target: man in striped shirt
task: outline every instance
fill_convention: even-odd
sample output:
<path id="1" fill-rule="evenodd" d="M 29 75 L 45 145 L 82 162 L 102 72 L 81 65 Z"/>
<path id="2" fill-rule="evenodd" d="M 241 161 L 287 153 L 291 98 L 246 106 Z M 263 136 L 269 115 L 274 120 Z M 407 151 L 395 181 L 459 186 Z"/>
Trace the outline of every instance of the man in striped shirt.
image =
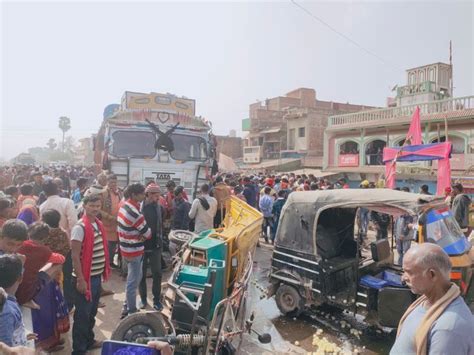
<path id="1" fill-rule="evenodd" d="M 122 313 L 121 320 L 129 314 L 137 312 L 136 300 L 137 288 L 142 276 L 142 267 L 144 252 L 144 241 L 151 239 L 151 230 L 146 223 L 144 216 L 140 212 L 140 203 L 145 199 L 145 187 L 139 183 L 135 183 L 128 186 L 126 190 L 129 197 L 120 208 L 117 217 L 117 231 L 122 258 L 127 262 L 128 268 L 126 288 L 126 299 Z"/>

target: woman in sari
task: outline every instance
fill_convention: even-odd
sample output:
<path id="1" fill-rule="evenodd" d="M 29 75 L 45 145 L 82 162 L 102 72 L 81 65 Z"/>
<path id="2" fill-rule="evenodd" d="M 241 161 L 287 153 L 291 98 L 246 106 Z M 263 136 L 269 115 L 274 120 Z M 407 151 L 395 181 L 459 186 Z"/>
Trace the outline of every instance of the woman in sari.
<path id="1" fill-rule="evenodd" d="M 69 323 L 67 306 L 65 304 L 59 285 L 55 279 L 65 259 L 61 254 L 53 253 L 44 243 L 49 235 L 49 229 L 48 225 L 42 222 L 36 222 L 29 227 L 29 240 L 25 241 L 18 252 L 26 256 L 24 268 L 23 280 L 18 289 L 16 296 L 19 304 L 31 308 L 33 330 L 37 335 L 36 347 L 46 351 L 56 351 L 61 349 L 61 343 L 60 334 L 69 330 Z"/>
<path id="2" fill-rule="evenodd" d="M 17 203 L 17 207 L 19 211 L 17 218 L 24 221 L 28 226 L 35 222 L 39 220 L 39 212 L 37 206 L 37 197 L 33 195 L 33 186 L 30 184 L 23 184 L 20 188 L 21 195 L 19 197 Z"/>

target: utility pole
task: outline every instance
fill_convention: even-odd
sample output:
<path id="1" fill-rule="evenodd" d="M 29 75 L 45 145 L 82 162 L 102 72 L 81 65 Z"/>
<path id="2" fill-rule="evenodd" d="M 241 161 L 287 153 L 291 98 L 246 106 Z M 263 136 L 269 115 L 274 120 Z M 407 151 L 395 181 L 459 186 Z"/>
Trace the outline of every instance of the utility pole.
<path id="1" fill-rule="evenodd" d="M 451 97 L 454 97 L 453 88 L 454 88 L 453 83 L 453 72 L 452 55 L 452 42 L 450 39 L 449 54 L 449 60 L 451 76 L 450 85 Z"/>
<path id="2" fill-rule="evenodd" d="M 451 74 L 450 83 L 450 88 L 451 102 L 453 106 L 452 108 L 454 111 L 455 107 L 455 103 L 453 99 L 454 96 L 453 91 L 453 73 L 452 54 L 452 42 L 450 39 L 449 54 L 450 74 Z M 448 126 L 447 117 L 448 113 L 446 111 L 444 121 L 445 119 L 445 142 L 448 142 Z"/>

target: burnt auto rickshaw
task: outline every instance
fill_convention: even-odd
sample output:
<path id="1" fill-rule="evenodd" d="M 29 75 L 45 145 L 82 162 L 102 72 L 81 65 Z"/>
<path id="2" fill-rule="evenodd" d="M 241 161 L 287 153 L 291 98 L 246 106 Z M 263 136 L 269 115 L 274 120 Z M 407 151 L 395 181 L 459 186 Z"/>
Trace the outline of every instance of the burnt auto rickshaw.
<path id="1" fill-rule="evenodd" d="M 283 314 L 294 316 L 313 306 L 328 305 L 365 316 L 366 322 L 387 327 L 396 327 L 401 316 L 416 296 L 401 281 L 402 267 L 393 263 L 393 254 L 389 238 L 371 243 L 371 253 L 364 256 L 357 233 L 356 217 L 358 208 L 363 207 L 375 212 L 388 214 L 396 218 L 407 213 L 418 219 L 417 242 L 422 243 L 428 242 L 439 244 L 449 255 L 454 266 L 450 278 L 460 286 L 463 296 L 472 303 L 473 295 L 471 245 L 461 231 L 451 212 L 442 198 L 386 189 L 345 189 L 291 193 L 283 209 L 276 236 L 269 279 L 271 283 L 269 295 L 275 295 L 277 306 Z"/>

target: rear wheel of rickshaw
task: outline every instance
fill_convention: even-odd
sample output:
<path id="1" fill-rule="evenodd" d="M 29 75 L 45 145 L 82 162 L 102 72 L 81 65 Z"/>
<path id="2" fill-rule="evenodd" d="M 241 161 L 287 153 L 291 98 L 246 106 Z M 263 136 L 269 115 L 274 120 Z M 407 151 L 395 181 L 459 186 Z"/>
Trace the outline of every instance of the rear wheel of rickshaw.
<path id="1" fill-rule="evenodd" d="M 129 342 L 136 342 L 137 339 L 141 337 L 161 337 L 166 335 L 166 330 L 162 315 L 158 312 L 150 312 L 146 313 L 136 313 L 128 316 L 120 322 L 112 334 L 111 339 L 113 340 Z"/>
<path id="2" fill-rule="evenodd" d="M 276 292 L 275 299 L 277 305 L 279 309 L 284 315 L 293 316 L 297 316 L 301 314 L 304 309 L 304 300 L 301 296 L 297 289 L 291 286 L 284 284 L 280 284 Z"/>

